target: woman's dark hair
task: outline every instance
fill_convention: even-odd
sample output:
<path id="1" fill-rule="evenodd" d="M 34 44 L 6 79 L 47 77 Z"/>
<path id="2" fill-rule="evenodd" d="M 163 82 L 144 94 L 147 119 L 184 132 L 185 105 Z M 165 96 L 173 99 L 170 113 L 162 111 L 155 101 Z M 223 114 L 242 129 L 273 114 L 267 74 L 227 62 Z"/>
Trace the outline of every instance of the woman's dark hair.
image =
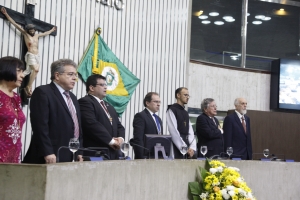
<path id="1" fill-rule="evenodd" d="M 16 81 L 17 79 L 17 69 L 19 69 L 24 70 L 25 68 L 23 61 L 14 57 L 8 56 L 0 58 L 0 81 L 4 80 L 7 81 Z"/>

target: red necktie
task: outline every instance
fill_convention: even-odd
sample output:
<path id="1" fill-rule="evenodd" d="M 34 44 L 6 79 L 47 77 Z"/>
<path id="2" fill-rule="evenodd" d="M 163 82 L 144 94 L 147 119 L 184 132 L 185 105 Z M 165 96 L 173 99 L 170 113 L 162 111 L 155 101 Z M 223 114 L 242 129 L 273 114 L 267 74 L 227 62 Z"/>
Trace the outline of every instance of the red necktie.
<path id="1" fill-rule="evenodd" d="M 244 116 L 242 116 L 241 120 L 242 118 L 242 125 L 244 129 L 246 135 L 246 126 Z"/>
<path id="2" fill-rule="evenodd" d="M 104 109 L 106 113 L 107 114 L 110 121 L 112 124 L 112 119 L 109 112 L 108 111 L 107 107 L 105 106 L 104 101 L 100 101 L 100 103 Z"/>
<path id="3" fill-rule="evenodd" d="M 75 129 L 74 130 L 74 137 L 77 138 L 79 137 L 79 127 L 78 120 L 75 109 L 73 106 L 72 101 L 71 99 L 68 91 L 66 91 L 62 93 L 66 96 L 67 99 L 67 102 L 70 113 L 73 120 Z"/>

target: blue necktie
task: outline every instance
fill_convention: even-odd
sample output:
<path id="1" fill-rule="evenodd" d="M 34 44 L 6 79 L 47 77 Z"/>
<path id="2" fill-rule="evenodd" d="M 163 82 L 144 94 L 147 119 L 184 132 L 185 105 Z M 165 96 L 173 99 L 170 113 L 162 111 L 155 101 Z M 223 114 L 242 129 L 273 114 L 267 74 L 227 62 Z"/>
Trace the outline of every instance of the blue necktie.
<path id="1" fill-rule="evenodd" d="M 152 115 L 154 116 L 156 123 L 159 134 L 161 134 L 161 129 L 158 116 L 155 114 Z"/>

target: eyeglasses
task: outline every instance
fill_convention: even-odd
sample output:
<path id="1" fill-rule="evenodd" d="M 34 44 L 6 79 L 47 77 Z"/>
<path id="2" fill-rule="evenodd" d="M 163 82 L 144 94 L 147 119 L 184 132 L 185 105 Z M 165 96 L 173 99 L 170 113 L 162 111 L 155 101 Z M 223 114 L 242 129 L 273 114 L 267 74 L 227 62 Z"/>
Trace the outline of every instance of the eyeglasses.
<path id="1" fill-rule="evenodd" d="M 151 101 L 157 104 L 160 104 L 162 102 L 160 101 Z"/>
<path id="2" fill-rule="evenodd" d="M 188 94 L 183 94 L 184 96 L 189 98 L 192 97 Z"/>
<path id="3" fill-rule="evenodd" d="M 217 105 L 209 105 L 209 107 L 217 108 Z"/>
<path id="4" fill-rule="evenodd" d="M 69 77 L 73 77 L 78 78 L 78 73 L 74 72 L 63 72 L 59 74 L 65 74 Z"/>
<path id="5" fill-rule="evenodd" d="M 97 84 L 94 85 L 101 85 L 99 86 L 103 87 L 108 85 L 105 83 L 101 83 Z"/>

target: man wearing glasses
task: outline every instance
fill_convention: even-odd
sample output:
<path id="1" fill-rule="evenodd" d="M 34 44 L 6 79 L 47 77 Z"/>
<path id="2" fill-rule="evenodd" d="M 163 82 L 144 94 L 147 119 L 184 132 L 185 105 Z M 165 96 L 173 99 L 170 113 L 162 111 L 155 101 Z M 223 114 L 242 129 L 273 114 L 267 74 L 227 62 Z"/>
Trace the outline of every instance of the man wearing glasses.
<path id="1" fill-rule="evenodd" d="M 67 59 L 61 59 L 51 63 L 51 78 L 52 82 L 49 84 L 37 87 L 33 92 L 30 103 L 30 117 L 33 133 L 30 146 L 23 162 L 28 163 L 46 164 L 55 163 L 58 157 L 60 162 L 71 162 L 73 157 L 71 151 L 68 149 L 61 149 L 58 156 L 58 149 L 62 146 L 68 146 L 70 138 L 79 138 L 79 141 L 82 142 L 81 125 L 81 118 L 79 105 L 76 96 L 69 90 L 72 90 L 77 80 L 77 64 L 71 60 Z M 82 161 L 82 156 L 78 156 L 78 160 Z"/>
<path id="2" fill-rule="evenodd" d="M 222 156 L 220 155 L 223 151 L 224 146 L 223 141 L 223 132 L 222 128 L 221 128 L 218 120 L 215 116 L 217 115 L 217 106 L 215 100 L 211 98 L 205 98 L 201 103 L 201 109 L 203 113 L 202 114 L 198 116 L 196 123 L 196 130 L 199 141 L 198 145 L 199 149 L 202 146 L 207 146 L 207 154 L 204 156 L 209 157 L 217 155 Z"/>
<path id="3" fill-rule="evenodd" d="M 160 98 L 158 93 L 154 92 L 149 92 L 145 97 L 143 102 L 145 107 L 145 109 L 141 112 L 137 113 L 134 117 L 133 123 L 134 133 L 133 132 L 134 138 L 130 140 L 134 147 L 135 159 L 144 159 L 148 152 L 144 152 L 144 142 L 144 138 L 145 134 L 155 134 L 162 135 L 163 133 L 162 119 L 156 114 L 159 110 L 161 102 Z"/>
<path id="4" fill-rule="evenodd" d="M 167 112 L 167 123 L 168 129 L 172 137 L 173 144 L 174 158 L 182 159 L 184 154 L 186 153 L 185 150 L 187 150 L 187 154 L 187 158 L 191 158 L 196 157 L 196 141 L 191 123 L 189 119 L 188 113 L 185 109 L 184 105 L 187 104 L 190 97 L 189 94 L 188 89 L 184 87 L 181 87 L 175 90 L 175 97 L 177 102 L 169 106 Z"/>
<path id="5" fill-rule="evenodd" d="M 107 86 L 106 82 L 106 78 L 101 75 L 96 74 L 89 76 L 86 82 L 86 91 L 89 94 L 79 100 L 80 108 L 82 116 L 83 136 L 83 146 L 87 148 L 88 147 L 106 147 L 109 149 L 110 159 L 115 160 L 119 159 L 119 153 L 120 145 L 124 142 L 125 132 L 124 128 L 119 120 L 116 110 L 107 102 L 103 100 L 106 95 Z"/>

